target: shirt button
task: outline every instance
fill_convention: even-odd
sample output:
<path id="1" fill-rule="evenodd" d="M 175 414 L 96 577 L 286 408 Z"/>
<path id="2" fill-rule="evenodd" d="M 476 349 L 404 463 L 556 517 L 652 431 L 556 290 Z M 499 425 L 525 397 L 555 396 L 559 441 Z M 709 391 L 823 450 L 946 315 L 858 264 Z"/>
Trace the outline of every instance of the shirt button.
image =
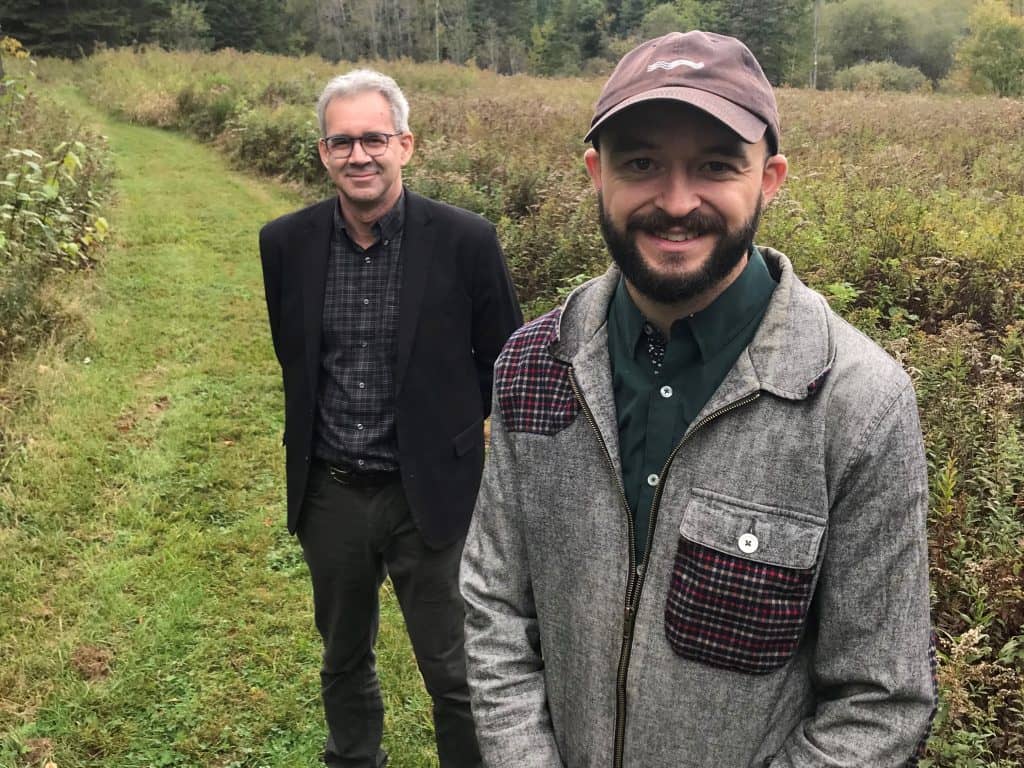
<path id="1" fill-rule="evenodd" d="M 666 399 L 672 397 L 673 393 L 673 390 L 671 386 L 666 385 L 666 386 L 661 387 L 660 392 L 661 396 Z"/>
<path id="2" fill-rule="evenodd" d="M 390 241 L 386 239 L 382 241 L 384 246 L 388 246 Z"/>
<path id="3" fill-rule="evenodd" d="M 357 430 L 362 430 L 364 429 L 364 425 L 360 423 L 356 425 Z"/>
<path id="4" fill-rule="evenodd" d="M 358 382 L 358 388 L 361 389 L 365 389 L 366 385 L 365 386 L 365 382 Z"/>
<path id="5" fill-rule="evenodd" d="M 369 256 L 365 256 L 367 257 L 364 257 L 364 261 L 366 264 L 370 264 L 371 263 L 371 259 Z"/>
<path id="6" fill-rule="evenodd" d="M 756 535 L 750 533 L 746 533 L 739 538 L 738 543 L 739 549 L 746 554 L 753 554 L 759 549 L 759 541 Z"/>
<path id="7" fill-rule="evenodd" d="M 647 335 L 652 335 L 653 333 L 653 328 L 649 323 L 645 323 L 643 327 L 643 332 Z"/>
<path id="8" fill-rule="evenodd" d="M 357 460 L 357 465 L 359 466 L 363 466 L 365 463 L 365 461 L 361 459 Z"/>
<path id="9" fill-rule="evenodd" d="M 647 476 L 647 481 L 648 485 L 654 487 L 658 485 L 659 480 L 659 476 L 653 473 Z"/>
<path id="10" fill-rule="evenodd" d="M 362 347 L 360 348 L 365 348 L 368 346 L 368 342 L 364 341 L 362 341 L 360 345 Z"/>
<path id="11" fill-rule="evenodd" d="M 368 298 L 364 298 L 363 300 L 363 304 L 365 305 L 369 305 L 370 301 Z"/>

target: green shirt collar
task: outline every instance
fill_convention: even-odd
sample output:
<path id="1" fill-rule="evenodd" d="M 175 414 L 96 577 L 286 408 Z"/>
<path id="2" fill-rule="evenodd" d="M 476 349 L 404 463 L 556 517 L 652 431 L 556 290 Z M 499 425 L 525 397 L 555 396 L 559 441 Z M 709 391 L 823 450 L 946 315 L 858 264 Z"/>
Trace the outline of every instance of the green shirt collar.
<path id="1" fill-rule="evenodd" d="M 707 362 L 730 343 L 755 317 L 760 317 L 775 287 L 775 283 L 759 250 L 753 246 L 747 265 L 736 280 L 704 310 L 674 323 L 672 329 L 672 340 L 685 336 L 688 329 L 696 344 L 702 360 Z M 623 348 L 630 350 L 634 359 L 648 323 L 629 295 L 621 277 L 608 312 L 615 314 L 613 326 L 622 334 Z"/>

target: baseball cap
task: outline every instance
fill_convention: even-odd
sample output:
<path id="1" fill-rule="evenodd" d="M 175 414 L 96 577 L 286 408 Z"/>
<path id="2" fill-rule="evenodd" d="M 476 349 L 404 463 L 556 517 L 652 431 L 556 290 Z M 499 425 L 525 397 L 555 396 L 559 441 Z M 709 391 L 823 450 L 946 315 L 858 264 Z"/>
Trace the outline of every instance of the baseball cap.
<path id="1" fill-rule="evenodd" d="M 773 90 L 758 62 L 748 48 L 736 38 L 702 31 L 673 32 L 639 45 L 622 58 L 606 83 L 597 102 L 591 125 L 583 141 L 590 141 L 603 123 L 628 107 L 651 100 L 665 99 L 684 102 L 700 109 L 722 122 L 747 142 L 754 143 L 766 135 L 773 150 L 778 151 L 780 136 L 778 110 Z"/>

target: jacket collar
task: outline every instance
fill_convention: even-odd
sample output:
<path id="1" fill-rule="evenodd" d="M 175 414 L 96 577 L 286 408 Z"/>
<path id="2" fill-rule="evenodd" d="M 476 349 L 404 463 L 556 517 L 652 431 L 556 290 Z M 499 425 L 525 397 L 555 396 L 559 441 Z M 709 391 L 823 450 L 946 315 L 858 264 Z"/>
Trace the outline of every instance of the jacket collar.
<path id="1" fill-rule="evenodd" d="M 303 309 L 305 335 L 308 341 L 305 347 L 307 376 L 312 402 L 316 402 L 320 362 L 319 354 L 322 332 L 322 315 L 325 291 L 326 268 L 330 249 L 334 210 L 339 203 L 336 195 L 304 210 L 305 221 L 303 225 L 304 237 L 297 245 L 300 255 L 297 263 L 302 275 Z"/>
<path id="2" fill-rule="evenodd" d="M 831 369 L 835 356 L 831 311 L 824 299 L 797 279 L 788 257 L 775 249 L 759 247 L 773 277 L 778 283 L 755 337 L 740 357 L 704 410 L 710 412 L 730 402 L 758 391 L 764 391 L 783 398 L 801 400 L 817 393 Z M 580 371 L 588 365 L 598 365 L 607 360 L 607 343 L 605 329 L 608 308 L 620 276 L 619 268 L 612 266 L 605 274 L 579 287 L 567 298 L 560 318 L 557 337 L 551 342 L 551 354 Z"/>
<path id="3" fill-rule="evenodd" d="M 404 229 L 400 254 L 402 261 L 402 276 L 399 299 L 399 322 L 397 334 L 397 354 L 395 364 L 395 381 L 396 395 L 401 392 L 404 383 L 429 276 L 434 267 L 436 228 L 432 224 L 432 217 L 426 199 L 406 188 L 404 194 Z"/>

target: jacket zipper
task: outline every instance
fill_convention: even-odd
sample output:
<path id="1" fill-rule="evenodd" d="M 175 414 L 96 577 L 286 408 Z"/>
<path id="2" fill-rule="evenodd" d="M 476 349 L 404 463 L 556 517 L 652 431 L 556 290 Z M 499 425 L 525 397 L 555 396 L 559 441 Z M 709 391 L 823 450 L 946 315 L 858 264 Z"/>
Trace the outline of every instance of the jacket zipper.
<path id="1" fill-rule="evenodd" d="M 663 479 L 678 452 L 693 434 L 718 417 L 754 401 L 761 395 L 758 391 L 710 414 L 699 422 L 680 440 L 667 459 L 659 476 L 659 481 L 652 504 L 644 557 L 640 565 L 636 566 L 633 542 L 635 536 L 634 521 L 625 492 L 607 446 L 590 409 L 579 389 L 573 369 L 569 368 L 570 385 L 586 419 L 594 431 L 603 450 L 606 461 L 616 482 L 627 515 L 629 539 L 628 553 L 629 559 L 629 575 L 627 580 L 622 639 L 616 681 L 616 719 L 613 755 L 613 768 L 622 768 L 626 720 L 626 686 L 637 608 L 644 581 L 657 518 L 658 509 L 664 486 Z"/>

